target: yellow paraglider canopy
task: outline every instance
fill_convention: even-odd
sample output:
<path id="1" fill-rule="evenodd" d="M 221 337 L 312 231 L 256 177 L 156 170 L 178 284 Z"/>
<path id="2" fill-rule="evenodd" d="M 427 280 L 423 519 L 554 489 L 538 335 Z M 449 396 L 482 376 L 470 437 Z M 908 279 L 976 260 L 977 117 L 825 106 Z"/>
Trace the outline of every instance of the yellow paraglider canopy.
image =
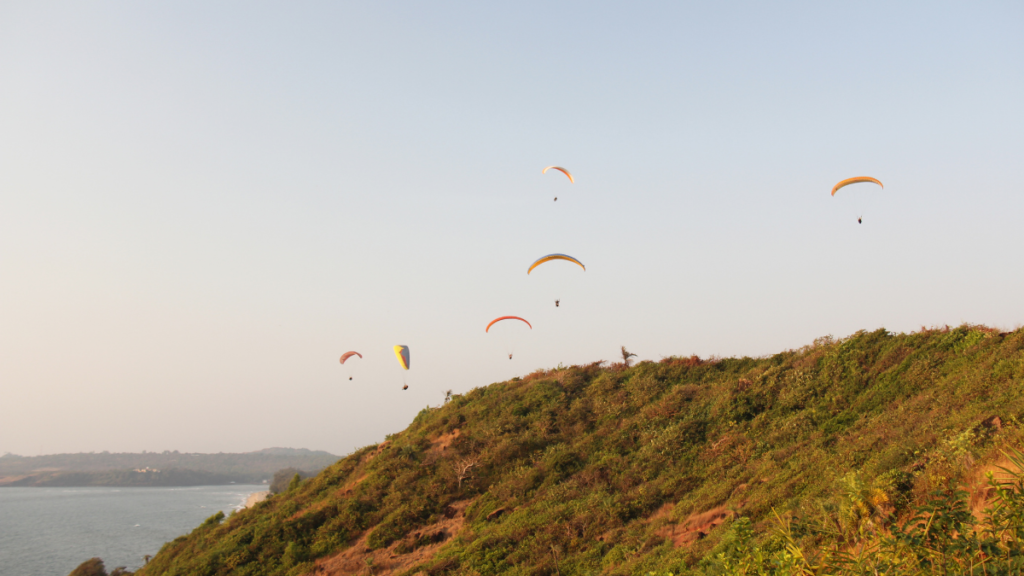
<path id="1" fill-rule="evenodd" d="M 399 362 L 403 369 L 409 370 L 410 364 L 410 355 L 408 346 L 402 345 L 394 345 L 394 351 L 396 356 Z"/>
<path id="2" fill-rule="evenodd" d="M 883 184 L 878 180 L 872 177 L 866 176 L 859 176 L 846 179 L 841 181 L 835 185 L 830 194 L 834 196 L 839 189 L 852 184 L 869 182 L 867 183 L 874 183 L 884 188 Z"/>

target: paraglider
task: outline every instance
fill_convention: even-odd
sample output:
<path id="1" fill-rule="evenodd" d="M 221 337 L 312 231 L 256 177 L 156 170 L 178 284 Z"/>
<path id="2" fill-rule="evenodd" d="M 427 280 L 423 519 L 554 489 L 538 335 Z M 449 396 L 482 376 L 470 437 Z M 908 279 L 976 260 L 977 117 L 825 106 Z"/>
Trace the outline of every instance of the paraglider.
<path id="1" fill-rule="evenodd" d="M 410 354 L 409 347 L 404 345 L 395 345 L 393 348 L 398 361 L 404 370 L 408 371 L 410 366 Z M 408 385 L 403 381 L 403 390 L 408 389 Z"/>
<path id="2" fill-rule="evenodd" d="M 561 172 L 567 176 L 570 181 L 570 183 L 574 183 L 574 179 L 570 172 L 564 168 L 556 166 L 548 166 L 543 169 L 542 174 L 546 174 L 547 171 L 552 169 L 557 170 Z"/>
<path id="3" fill-rule="evenodd" d="M 353 356 L 357 356 L 361 359 L 364 357 L 358 352 L 354 351 L 350 351 L 343 354 L 340 358 L 340 364 L 344 365 L 347 360 Z M 349 378 L 350 382 L 353 378 L 350 374 Z"/>
<path id="4" fill-rule="evenodd" d="M 516 320 L 520 321 L 524 323 L 532 330 L 532 325 L 526 320 L 520 317 L 514 316 L 501 316 L 491 321 L 485 328 L 485 332 L 489 332 L 492 326 L 499 322 L 506 320 Z M 508 356 L 510 360 L 513 358 L 513 351 L 509 350 Z M 511 343 L 506 342 L 507 347 L 512 347 Z"/>
<path id="5" fill-rule="evenodd" d="M 551 254 L 544 256 L 534 262 L 528 269 L 528 275 L 537 267 L 544 263 L 556 260 L 562 260 L 573 263 L 581 267 L 585 272 L 586 268 L 579 260 L 571 256 L 563 254 Z M 560 298 L 555 298 L 555 306 L 559 308 L 560 302 Z"/>
<path id="6" fill-rule="evenodd" d="M 872 177 L 866 176 L 859 176 L 846 179 L 841 181 L 834 186 L 830 194 L 834 197 L 838 190 L 852 184 L 861 183 L 874 183 L 884 188 L 883 184 L 878 180 Z"/>
<path id="7" fill-rule="evenodd" d="M 503 316 L 495 319 L 490 322 L 486 327 L 485 332 L 489 332 L 490 328 L 496 323 L 500 321 L 507 320 L 518 320 L 525 323 L 532 329 L 532 325 L 526 320 L 522 318 L 515 316 Z"/>
<path id="8" fill-rule="evenodd" d="M 549 254 L 535 261 L 528 269 L 528 275 L 537 267 L 547 262 L 555 260 L 563 260 L 574 263 L 578 265 L 585 270 L 586 270 L 585 266 L 580 261 L 573 257 L 563 254 Z"/>
<path id="9" fill-rule="evenodd" d="M 559 171 L 566 175 L 570 181 L 570 183 L 574 183 L 574 179 L 572 175 L 565 169 L 561 167 L 555 166 L 548 166 L 543 169 L 542 174 L 546 174 L 547 171 L 551 169 Z M 558 198 L 559 197 L 555 196 L 553 201 L 557 202 Z"/>
<path id="10" fill-rule="evenodd" d="M 402 345 L 395 345 L 394 350 L 396 357 L 398 361 L 404 370 L 409 370 L 410 364 L 410 354 L 408 346 Z"/>
<path id="11" fill-rule="evenodd" d="M 350 351 L 343 354 L 340 358 L 340 362 L 343 366 L 347 360 L 354 355 L 361 359 L 364 357 L 359 353 L 354 351 Z"/>
<path id="12" fill-rule="evenodd" d="M 866 176 L 859 176 L 846 179 L 841 181 L 834 186 L 830 194 L 834 197 L 837 191 L 852 184 L 863 183 L 873 183 L 884 189 L 884 185 L 878 180 L 872 177 Z M 862 215 L 857 217 L 858 224 L 862 224 Z"/>

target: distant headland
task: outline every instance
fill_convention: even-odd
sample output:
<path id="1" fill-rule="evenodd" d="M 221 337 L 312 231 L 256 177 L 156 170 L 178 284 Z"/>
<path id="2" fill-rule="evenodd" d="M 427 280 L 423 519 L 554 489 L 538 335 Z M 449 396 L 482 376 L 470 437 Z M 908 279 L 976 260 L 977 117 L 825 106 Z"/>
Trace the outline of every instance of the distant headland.
<path id="1" fill-rule="evenodd" d="M 10 454 L 0 455 L 0 487 L 18 487 L 151 486 L 184 486 L 215 485 L 236 483 L 253 484 L 269 483 L 276 471 L 291 468 L 314 473 L 337 461 L 339 457 L 327 452 L 288 448 L 269 448 L 253 452 L 204 454 L 173 451 L 132 453 L 91 453 L 61 454 L 27 457 Z"/>

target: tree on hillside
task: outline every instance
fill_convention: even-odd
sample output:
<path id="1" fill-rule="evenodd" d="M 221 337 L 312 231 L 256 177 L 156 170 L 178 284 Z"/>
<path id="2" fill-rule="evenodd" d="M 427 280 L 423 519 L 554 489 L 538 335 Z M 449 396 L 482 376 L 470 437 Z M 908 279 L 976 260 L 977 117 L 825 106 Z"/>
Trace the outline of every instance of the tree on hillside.
<path id="1" fill-rule="evenodd" d="M 286 468 L 276 471 L 269 486 L 271 494 L 277 494 L 288 491 L 295 476 L 298 476 L 300 480 L 307 478 L 311 475 L 304 471 L 293 468 Z"/>
<path id="2" fill-rule="evenodd" d="M 129 571 L 124 567 L 118 567 L 108 574 L 105 568 L 104 562 L 99 557 L 94 557 L 82 563 L 69 574 L 69 576 L 132 576 L 133 573 Z"/>
<path id="3" fill-rule="evenodd" d="M 457 482 L 458 489 L 461 491 L 461 489 L 463 482 L 472 479 L 471 470 L 478 465 L 478 460 L 474 458 L 472 459 L 462 459 L 452 464 L 452 466 Z"/>
<path id="4" fill-rule="evenodd" d="M 629 352 L 625 347 L 626 346 L 621 346 L 621 351 L 623 359 L 623 364 L 628 368 L 630 364 L 630 358 L 637 355 Z"/>
<path id="5" fill-rule="evenodd" d="M 108 576 L 102 559 L 95 557 L 82 563 L 69 574 L 69 576 Z"/>

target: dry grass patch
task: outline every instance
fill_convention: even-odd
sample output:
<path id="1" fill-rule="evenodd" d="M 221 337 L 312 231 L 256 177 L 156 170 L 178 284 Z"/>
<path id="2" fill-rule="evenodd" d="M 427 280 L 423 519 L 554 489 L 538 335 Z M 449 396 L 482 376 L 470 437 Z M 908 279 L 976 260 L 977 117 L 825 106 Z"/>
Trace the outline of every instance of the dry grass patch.
<path id="1" fill-rule="evenodd" d="M 367 545 L 368 532 L 364 534 L 342 552 L 316 561 L 312 576 L 339 576 L 344 575 L 389 576 L 403 572 L 432 559 L 442 547 L 462 530 L 465 523 L 465 510 L 473 501 L 463 500 L 452 504 L 437 523 L 417 529 L 383 549 L 370 550 Z"/>

